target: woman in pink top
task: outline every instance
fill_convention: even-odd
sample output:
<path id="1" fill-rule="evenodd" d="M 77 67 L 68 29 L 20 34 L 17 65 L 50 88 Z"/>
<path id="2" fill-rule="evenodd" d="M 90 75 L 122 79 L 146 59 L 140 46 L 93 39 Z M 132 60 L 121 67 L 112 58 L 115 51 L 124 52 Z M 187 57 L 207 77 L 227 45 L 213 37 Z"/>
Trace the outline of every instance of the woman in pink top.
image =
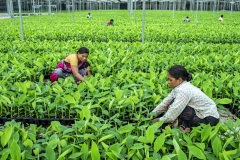
<path id="1" fill-rule="evenodd" d="M 114 22 L 113 24 L 114 20 L 112 19 L 105 24 L 108 26 L 114 26 Z"/>
<path id="2" fill-rule="evenodd" d="M 58 78 L 65 78 L 69 76 L 73 76 L 76 82 L 85 80 L 84 79 L 83 76 L 88 76 L 90 73 L 90 65 L 87 60 L 89 53 L 89 49 L 85 47 L 81 47 L 77 52 L 76 54 L 71 54 L 67 56 L 59 62 L 55 69 L 51 74 L 50 76 L 50 80 L 53 82 L 58 80 Z"/>

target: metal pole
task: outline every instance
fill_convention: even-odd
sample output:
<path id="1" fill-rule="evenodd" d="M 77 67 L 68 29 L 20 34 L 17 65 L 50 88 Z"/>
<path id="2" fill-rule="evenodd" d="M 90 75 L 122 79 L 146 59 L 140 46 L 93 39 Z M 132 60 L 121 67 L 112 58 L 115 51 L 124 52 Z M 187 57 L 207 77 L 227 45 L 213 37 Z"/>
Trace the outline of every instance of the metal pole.
<path id="1" fill-rule="evenodd" d="M 134 7 L 134 21 L 136 25 L 136 0 L 135 0 Z"/>
<path id="2" fill-rule="evenodd" d="M 74 23 L 74 0 L 72 0 L 72 20 Z"/>
<path id="3" fill-rule="evenodd" d="M 35 14 L 35 4 L 34 0 L 33 1 L 33 6 L 34 16 Z"/>
<path id="4" fill-rule="evenodd" d="M 197 4 L 196 15 L 196 23 L 198 23 L 198 0 L 197 0 Z"/>
<path id="5" fill-rule="evenodd" d="M 143 6 L 142 10 L 143 8 L 142 13 L 142 43 L 144 43 L 144 36 L 146 35 L 144 35 L 145 21 L 145 0 L 143 0 Z"/>
<path id="6" fill-rule="evenodd" d="M 50 4 L 51 4 L 50 0 L 49 0 L 49 9 L 50 19 L 51 17 L 51 5 Z"/>
<path id="7" fill-rule="evenodd" d="M 21 4 L 20 0 L 18 0 L 19 11 L 20 25 L 20 29 L 22 37 L 22 40 L 24 40 L 24 32 L 22 20 L 22 15 L 21 8 Z"/>

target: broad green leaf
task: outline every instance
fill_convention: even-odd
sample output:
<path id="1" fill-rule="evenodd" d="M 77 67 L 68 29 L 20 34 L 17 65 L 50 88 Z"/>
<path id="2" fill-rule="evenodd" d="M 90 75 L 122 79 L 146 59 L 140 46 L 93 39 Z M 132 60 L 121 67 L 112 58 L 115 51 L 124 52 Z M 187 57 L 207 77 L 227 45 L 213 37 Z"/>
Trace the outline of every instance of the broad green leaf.
<path id="1" fill-rule="evenodd" d="M 33 142 L 29 139 L 27 139 L 23 144 L 26 148 L 28 145 L 31 149 L 33 145 Z"/>
<path id="2" fill-rule="evenodd" d="M 144 146 L 140 143 L 135 143 L 134 146 L 131 147 L 131 149 L 142 149 Z"/>
<path id="3" fill-rule="evenodd" d="M 220 127 L 220 123 L 218 123 L 215 127 L 215 128 L 210 134 L 209 138 L 208 139 L 208 143 L 218 132 Z"/>
<path id="4" fill-rule="evenodd" d="M 80 159 L 80 157 L 82 153 L 78 152 L 76 153 L 74 153 L 69 156 L 68 159 Z"/>
<path id="5" fill-rule="evenodd" d="M 12 126 L 11 125 L 7 127 L 3 133 L 3 135 L 1 137 L 1 143 L 3 147 L 7 144 L 12 134 Z"/>
<path id="6" fill-rule="evenodd" d="M 82 144 L 81 153 L 80 151 L 81 155 L 81 159 L 83 160 L 87 160 L 88 154 L 88 148 L 87 144 L 83 143 L 85 144 Z"/>
<path id="7" fill-rule="evenodd" d="M 21 94 L 20 98 L 19 96 L 18 104 L 20 105 L 26 100 L 27 96 L 25 94 Z"/>
<path id="8" fill-rule="evenodd" d="M 137 150 L 135 149 L 133 149 L 129 151 L 128 154 L 128 159 L 129 159 L 134 155 Z"/>
<path id="9" fill-rule="evenodd" d="M 151 126 L 155 129 L 155 131 L 159 129 L 159 127 L 161 127 L 164 121 L 159 121 L 155 123 Z"/>
<path id="10" fill-rule="evenodd" d="M 107 151 L 109 147 L 108 145 L 103 142 L 101 142 L 102 145 L 105 151 Z"/>
<path id="11" fill-rule="evenodd" d="M 121 126 L 118 130 L 118 132 L 121 134 L 131 132 L 134 128 L 131 124 L 127 124 L 129 125 Z"/>
<path id="12" fill-rule="evenodd" d="M 143 158 L 140 152 L 138 151 L 140 150 L 137 150 L 136 155 L 138 158 L 138 159 L 142 160 L 140 159 L 144 159 Z"/>
<path id="13" fill-rule="evenodd" d="M 174 138 L 173 140 L 173 144 L 175 149 L 177 153 L 178 159 L 181 160 L 187 160 L 187 156 L 186 155 L 180 148 L 176 140 Z"/>
<path id="14" fill-rule="evenodd" d="M 157 152 L 160 150 L 163 145 L 165 141 L 165 133 L 162 133 L 161 135 L 157 137 L 154 143 L 154 151 Z"/>
<path id="15" fill-rule="evenodd" d="M 10 151 L 10 155 L 12 160 L 20 160 L 21 158 L 21 151 L 19 146 L 15 140 L 14 139 L 11 145 Z"/>
<path id="16" fill-rule="evenodd" d="M 224 149 L 223 154 L 224 155 L 230 159 L 233 159 L 231 157 L 237 153 L 237 149 L 233 150 L 231 150 L 225 151 Z"/>
<path id="17" fill-rule="evenodd" d="M 58 158 L 59 160 L 64 158 L 66 155 L 72 151 L 72 147 L 68 149 L 63 152 Z"/>
<path id="18" fill-rule="evenodd" d="M 146 137 L 151 144 L 153 143 L 154 139 L 154 130 L 153 126 L 149 126 L 147 130 L 146 131 Z"/>
<path id="19" fill-rule="evenodd" d="M 85 116 L 86 120 L 89 120 L 91 117 L 91 112 L 89 108 L 89 107 L 91 104 L 90 102 L 88 105 L 83 107 L 81 113 L 82 111 L 82 115 L 80 116 L 84 116 L 81 118 L 84 118 Z"/>
<path id="20" fill-rule="evenodd" d="M 128 148 L 132 147 L 133 143 L 133 137 L 130 135 L 129 135 L 126 140 L 126 147 Z"/>
<path id="21" fill-rule="evenodd" d="M 228 104 L 232 103 L 232 99 L 226 98 L 221 98 L 223 99 L 218 99 L 220 105 L 221 104 Z"/>
<path id="22" fill-rule="evenodd" d="M 222 151 L 222 147 L 221 140 L 216 136 L 212 142 L 212 147 L 213 151 L 217 157 L 219 157 L 219 153 Z"/>
<path id="23" fill-rule="evenodd" d="M 194 143 L 194 145 L 201 149 L 203 152 L 205 149 L 205 143 Z"/>
<path id="24" fill-rule="evenodd" d="M 209 125 L 205 125 L 201 133 L 201 142 L 204 142 L 209 136 L 211 132 L 211 128 L 212 129 L 210 125 L 208 124 Z"/>
<path id="25" fill-rule="evenodd" d="M 161 160 L 171 160 L 168 156 L 164 155 L 166 156 L 163 156 Z"/>
<path id="26" fill-rule="evenodd" d="M 56 137 L 50 141 L 47 146 L 52 149 L 55 149 L 57 147 L 59 139 Z"/>
<path id="27" fill-rule="evenodd" d="M 46 152 L 46 159 L 49 160 L 56 160 L 56 156 L 54 150 L 48 146 L 47 145 Z"/>
<path id="28" fill-rule="evenodd" d="M 3 95 L 0 96 L 9 104 L 11 104 L 11 102 L 9 98 Z"/>
<path id="29" fill-rule="evenodd" d="M 111 152 L 106 152 L 106 153 L 110 159 L 115 160 L 119 159 Z"/>
<path id="30" fill-rule="evenodd" d="M 99 143 L 107 139 L 110 139 L 114 137 L 114 135 L 110 134 L 108 135 L 107 135 L 99 139 L 98 142 Z"/>
<path id="31" fill-rule="evenodd" d="M 79 101 L 80 97 L 80 92 L 78 91 L 77 90 L 74 94 L 74 98 L 76 101 L 77 103 Z"/>
<path id="32" fill-rule="evenodd" d="M 149 141 L 146 137 L 140 136 L 138 139 L 138 141 L 146 144 L 147 143 L 149 143 Z"/>
<path id="33" fill-rule="evenodd" d="M 1 151 L 1 153 L 2 155 L 0 160 L 7 160 L 8 157 L 10 153 L 10 148 L 8 148 Z"/>
<path id="34" fill-rule="evenodd" d="M 196 157 L 199 159 L 204 159 L 205 160 L 206 158 L 203 152 L 201 152 L 203 151 L 198 148 L 194 146 L 188 146 L 189 151 Z"/>
<path id="35" fill-rule="evenodd" d="M 76 104 L 76 102 L 74 98 L 72 96 L 68 95 L 64 95 L 64 97 L 68 102 L 72 104 Z"/>
<path id="36" fill-rule="evenodd" d="M 100 160 L 100 155 L 99 150 L 97 145 L 93 140 L 92 143 L 91 154 L 91 158 L 95 160 Z"/>
<path id="37" fill-rule="evenodd" d="M 227 140 L 223 146 L 223 149 L 225 149 L 234 138 L 233 136 L 230 136 Z"/>
<path id="38" fill-rule="evenodd" d="M 185 141 L 186 141 L 189 146 L 190 144 L 191 146 L 192 142 L 191 138 L 187 135 L 185 135 L 187 134 L 183 132 L 182 135 L 183 133 L 183 137 Z"/>

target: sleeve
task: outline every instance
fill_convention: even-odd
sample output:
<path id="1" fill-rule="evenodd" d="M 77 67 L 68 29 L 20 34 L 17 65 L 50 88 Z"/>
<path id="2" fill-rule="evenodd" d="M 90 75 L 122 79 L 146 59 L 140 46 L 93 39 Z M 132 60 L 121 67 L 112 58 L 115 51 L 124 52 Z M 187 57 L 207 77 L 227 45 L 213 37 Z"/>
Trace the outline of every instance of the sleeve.
<path id="1" fill-rule="evenodd" d="M 167 110 L 168 107 L 174 99 L 173 94 L 173 90 L 167 97 L 163 99 L 163 101 L 151 112 L 154 112 L 158 115 L 162 113 Z"/>
<path id="2" fill-rule="evenodd" d="M 189 102 L 190 101 L 190 97 L 185 94 L 186 93 L 180 92 L 176 94 L 176 98 L 175 98 L 173 103 L 170 106 L 168 110 L 164 115 L 165 116 L 160 117 L 159 120 L 163 120 L 165 124 L 166 123 L 170 123 L 174 121 L 182 112 L 185 108 Z"/>

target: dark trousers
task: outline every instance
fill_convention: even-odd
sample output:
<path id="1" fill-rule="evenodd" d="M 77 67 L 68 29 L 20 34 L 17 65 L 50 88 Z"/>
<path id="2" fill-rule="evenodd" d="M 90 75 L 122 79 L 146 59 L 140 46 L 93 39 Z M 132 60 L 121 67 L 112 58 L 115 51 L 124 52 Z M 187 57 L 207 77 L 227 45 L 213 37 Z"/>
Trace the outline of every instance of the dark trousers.
<path id="1" fill-rule="evenodd" d="M 186 107 L 180 115 L 179 114 L 178 121 L 178 126 L 182 125 L 182 126 L 190 128 L 193 127 L 199 126 L 200 124 L 201 123 L 206 124 L 210 124 L 212 126 L 216 126 L 219 121 L 220 120 L 216 118 L 211 116 L 205 117 L 204 119 L 200 119 L 196 114 L 195 110 L 192 108 L 188 106 L 186 106 Z"/>

